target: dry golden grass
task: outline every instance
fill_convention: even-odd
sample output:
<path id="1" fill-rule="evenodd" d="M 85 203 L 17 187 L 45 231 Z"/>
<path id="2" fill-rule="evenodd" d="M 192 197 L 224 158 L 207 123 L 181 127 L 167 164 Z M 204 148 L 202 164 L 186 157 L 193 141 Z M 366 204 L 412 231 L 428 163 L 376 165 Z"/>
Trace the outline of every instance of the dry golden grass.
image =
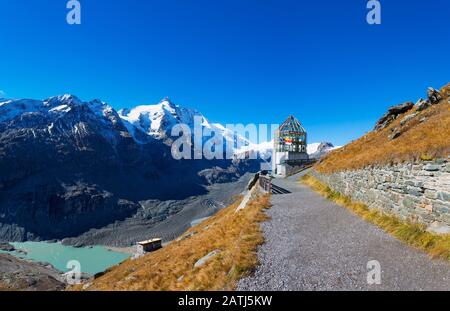
<path id="1" fill-rule="evenodd" d="M 441 94 L 443 94 L 445 96 L 450 97 L 450 83 L 449 83 L 440 90 Z"/>
<path id="2" fill-rule="evenodd" d="M 380 210 L 374 209 L 369 209 L 364 203 L 353 202 L 350 198 L 339 193 L 333 190 L 310 175 L 307 175 L 302 178 L 302 182 L 306 184 L 322 195 L 338 204 L 347 208 L 365 220 L 378 226 L 388 233 L 411 246 L 426 252 L 433 258 L 439 258 L 450 261 L 450 234 L 441 235 L 427 232 L 425 226 L 421 224 L 406 221 L 402 220 L 396 216 L 384 213 Z"/>
<path id="3" fill-rule="evenodd" d="M 450 152 L 450 105 L 446 98 L 438 104 L 418 113 L 418 115 L 401 127 L 400 122 L 403 117 L 414 112 L 415 108 L 401 116 L 386 128 L 379 131 L 373 131 L 340 149 L 336 150 L 332 152 L 315 166 L 316 170 L 323 173 L 331 173 L 346 170 L 350 170 L 362 168 L 370 165 L 399 163 L 406 161 L 414 161 L 419 159 L 428 160 L 438 157 L 446 157 Z M 391 141 L 389 137 L 395 127 L 401 130 L 401 136 Z M 450 84 L 446 87 L 450 89 Z M 421 122 L 424 117 L 425 121 Z"/>
<path id="4" fill-rule="evenodd" d="M 148 290 L 152 291 L 181 290 L 231 290 L 235 288 L 237 280 L 250 273 L 257 264 L 256 248 L 264 241 L 261 233 L 259 223 L 267 219 L 263 210 L 270 207 L 269 195 L 264 195 L 252 200 L 245 209 L 235 213 L 239 201 L 219 212 L 214 216 L 186 232 L 183 236 L 187 236 L 194 231 L 198 233 L 181 241 L 175 241 L 161 249 L 136 260 L 128 260 L 121 264 L 112 268 L 102 276 L 94 280 L 88 290 Z M 194 265 L 199 259 L 215 250 L 220 250 L 219 254 L 206 262 L 203 266 L 194 269 Z M 79 290 L 80 286 L 72 289 Z"/>

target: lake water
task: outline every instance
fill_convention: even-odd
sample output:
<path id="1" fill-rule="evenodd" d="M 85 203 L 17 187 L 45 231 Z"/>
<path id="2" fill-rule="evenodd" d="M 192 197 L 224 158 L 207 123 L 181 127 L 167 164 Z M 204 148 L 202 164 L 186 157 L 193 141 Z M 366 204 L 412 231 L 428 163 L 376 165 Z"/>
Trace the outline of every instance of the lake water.
<path id="1" fill-rule="evenodd" d="M 27 252 L 24 254 L 16 251 L 10 253 L 10 254 L 20 258 L 27 259 L 38 262 L 46 262 L 51 264 L 57 269 L 64 272 L 72 270 L 66 267 L 69 261 L 75 260 L 79 262 L 81 266 L 81 271 L 93 275 L 97 273 L 105 271 L 109 267 L 116 265 L 130 257 L 129 254 L 112 251 L 104 247 L 100 246 L 77 248 L 63 245 L 60 243 L 34 242 L 30 242 L 16 243 L 9 243 L 15 247 L 15 248 Z"/>

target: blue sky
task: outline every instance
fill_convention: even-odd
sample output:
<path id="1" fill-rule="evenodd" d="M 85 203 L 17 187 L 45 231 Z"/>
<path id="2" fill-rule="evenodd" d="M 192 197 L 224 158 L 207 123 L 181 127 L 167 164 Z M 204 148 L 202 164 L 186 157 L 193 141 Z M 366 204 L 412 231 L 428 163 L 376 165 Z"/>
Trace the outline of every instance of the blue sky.
<path id="1" fill-rule="evenodd" d="M 389 106 L 423 97 L 428 86 L 440 87 L 450 81 L 450 63 L 448 58 L 450 47 L 450 8 L 447 0 L 382 0 L 382 25 L 371 26 L 366 23 L 366 0 L 331 1 L 271 0 L 80 0 L 82 7 L 82 25 L 72 26 L 66 23 L 66 0 L 0 0 L 0 89 L 10 98 L 45 98 L 56 94 L 73 93 L 85 100 L 99 98 L 118 108 L 155 103 L 167 95 L 178 104 L 197 109 L 213 122 L 228 123 L 281 123 L 290 113 L 298 117 L 310 134 L 310 142 L 327 140 L 337 144 L 344 144 L 370 130 L 377 119 Z"/>

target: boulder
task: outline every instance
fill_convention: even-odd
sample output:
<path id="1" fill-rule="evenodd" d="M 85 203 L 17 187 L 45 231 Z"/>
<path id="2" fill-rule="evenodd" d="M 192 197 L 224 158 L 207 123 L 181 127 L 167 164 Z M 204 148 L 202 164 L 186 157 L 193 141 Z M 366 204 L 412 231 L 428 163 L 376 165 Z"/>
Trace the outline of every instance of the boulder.
<path id="1" fill-rule="evenodd" d="M 412 102 L 404 102 L 406 103 L 389 108 L 389 109 L 377 122 L 375 128 L 375 130 L 380 130 L 385 128 L 395 120 L 396 120 L 398 116 L 410 110 L 415 106 Z"/>
<path id="2" fill-rule="evenodd" d="M 442 96 L 439 91 L 431 87 L 429 87 L 427 93 L 428 98 L 431 104 L 435 104 L 442 100 Z"/>
<path id="3" fill-rule="evenodd" d="M 209 253 L 205 256 L 199 259 L 194 265 L 195 268 L 198 268 L 202 266 L 210 259 L 214 257 L 220 253 L 220 250 L 215 250 Z"/>
<path id="4" fill-rule="evenodd" d="M 400 122 L 401 126 L 405 125 L 407 123 L 415 117 L 416 117 L 418 113 L 411 113 L 413 114 L 409 114 L 403 118 Z"/>
<path id="5" fill-rule="evenodd" d="M 389 137 L 390 140 L 393 140 L 397 138 L 401 135 L 401 132 L 397 129 L 395 129 L 391 135 Z"/>
<path id="6" fill-rule="evenodd" d="M 422 111 L 426 109 L 431 106 L 431 102 L 429 100 L 425 100 L 421 98 L 420 98 L 415 105 L 416 105 L 418 111 Z"/>
<path id="7" fill-rule="evenodd" d="M 434 233 L 441 234 L 450 234 L 450 226 L 447 225 L 447 224 L 435 221 L 427 228 L 427 231 Z"/>

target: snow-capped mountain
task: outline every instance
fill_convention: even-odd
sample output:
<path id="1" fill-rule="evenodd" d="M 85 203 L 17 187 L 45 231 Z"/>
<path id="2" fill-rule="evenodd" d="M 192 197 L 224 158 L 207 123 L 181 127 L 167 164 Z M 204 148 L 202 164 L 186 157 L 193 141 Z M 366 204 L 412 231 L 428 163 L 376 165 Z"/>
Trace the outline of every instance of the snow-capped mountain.
<path id="1" fill-rule="evenodd" d="M 75 96 L 66 93 L 65 95 L 52 97 L 44 100 L 18 99 L 20 100 L 4 100 L 0 101 L 0 129 L 5 130 L 19 129 L 23 131 L 31 131 L 34 136 L 47 135 L 51 138 L 60 135 L 72 136 L 78 138 L 80 145 L 83 145 L 82 138 L 88 134 L 89 127 L 97 133 L 101 135 L 112 143 L 117 143 L 118 136 L 122 135 L 127 131 L 117 113 L 112 107 L 101 101 L 96 99 L 85 103 Z"/>
<path id="2" fill-rule="evenodd" d="M 199 119 L 203 131 L 207 129 L 217 135 L 222 135 L 225 143 L 235 146 L 245 146 L 249 144 L 248 140 L 219 124 L 210 123 L 201 113 L 194 109 L 184 108 L 174 104 L 170 99 L 166 98 L 156 105 L 142 105 L 129 109 L 122 109 L 117 112 L 106 103 L 99 100 L 84 102 L 74 95 L 66 94 L 65 95 L 52 97 L 44 100 L 35 100 L 25 99 L 0 101 L 0 122 L 9 127 L 13 126 L 12 122 L 19 126 L 24 122 L 37 120 L 36 128 L 45 125 L 50 134 L 54 128 L 54 122 L 77 110 L 81 110 L 98 118 L 103 124 L 111 126 L 124 126 L 126 130 L 122 129 L 122 135 L 125 131 L 139 144 L 151 143 L 155 140 L 171 140 L 171 132 L 173 127 L 178 124 L 186 124 L 194 134 L 194 117 Z M 82 126 L 75 124 L 73 131 L 83 131 Z M 108 136 L 110 133 L 104 131 L 103 133 Z"/>
<path id="3" fill-rule="evenodd" d="M 246 146 L 243 146 L 235 151 L 238 157 L 252 156 L 253 158 L 257 158 L 261 159 L 265 161 L 270 161 L 272 155 L 273 149 L 273 141 L 269 141 L 265 142 L 262 142 L 257 144 L 248 142 Z"/>
<path id="4" fill-rule="evenodd" d="M 178 124 L 185 124 L 192 128 L 194 127 L 194 117 L 201 118 L 203 126 L 209 126 L 208 122 L 201 113 L 193 109 L 183 108 L 174 104 L 167 97 L 158 104 L 154 105 L 143 105 L 128 109 L 123 109 L 118 112 L 120 117 L 123 121 L 131 134 L 136 140 L 142 142 L 140 136 L 135 136 L 136 128 L 144 133 L 157 139 L 164 139 L 170 136 L 173 127 Z"/>
<path id="5" fill-rule="evenodd" d="M 165 98 L 156 105 L 140 105 L 133 108 L 116 111 L 106 103 L 99 100 L 84 102 L 74 95 L 66 94 L 65 95 L 52 97 L 42 101 L 22 99 L 18 100 L 0 100 L 0 123 L 12 127 L 11 121 L 20 121 L 15 125 L 20 126 L 24 122 L 28 124 L 32 118 L 38 119 L 37 127 L 44 125 L 51 135 L 55 129 L 55 121 L 80 108 L 97 117 L 107 128 L 102 131 L 105 137 L 113 138 L 110 132 L 111 128 L 119 127 L 123 136 L 125 131 L 139 144 L 151 143 L 155 140 L 171 140 L 171 132 L 173 127 L 178 124 L 186 124 L 194 133 L 194 118 L 197 117 L 201 123 L 202 130 L 206 129 L 222 136 L 225 144 L 231 144 L 234 151 L 238 156 L 249 152 L 257 152 L 259 158 L 266 160 L 270 159 L 273 146 L 273 141 L 256 144 L 250 142 L 240 135 L 219 124 L 211 123 L 198 111 L 194 109 L 184 108 L 174 104 L 169 98 Z M 338 148 L 327 142 L 308 144 L 307 151 L 310 156 L 316 158 Z M 83 131 L 83 124 L 75 124 L 72 130 L 79 133 Z"/>
<path id="6" fill-rule="evenodd" d="M 336 147 L 331 143 L 329 142 L 324 142 L 320 143 L 314 143 L 307 146 L 307 151 L 310 157 L 311 158 L 318 159 L 330 152 L 332 151 L 340 148 L 340 146 Z"/>
<path id="7" fill-rule="evenodd" d="M 308 144 L 307 147 L 307 151 L 308 155 L 311 155 L 315 153 L 316 151 L 317 153 L 318 147 L 319 147 L 321 143 L 311 143 L 313 144 Z"/>
<path id="8" fill-rule="evenodd" d="M 273 140 L 268 142 L 263 142 L 259 144 L 253 144 L 251 143 L 246 147 L 241 148 L 236 154 L 243 154 L 246 152 L 257 152 L 260 158 L 264 160 L 270 160 L 273 150 L 273 145 L 274 143 Z M 307 151 L 308 155 L 312 158 L 319 158 L 324 155 L 336 149 L 341 147 L 335 147 L 332 143 L 326 142 L 320 143 L 313 143 L 307 145 Z"/>
<path id="9" fill-rule="evenodd" d="M 227 145 L 233 145 L 232 149 L 235 150 L 242 146 L 246 146 L 250 144 L 247 139 L 225 127 L 220 124 L 210 123 L 201 113 L 194 109 L 184 108 L 174 104 L 169 98 L 165 98 L 159 103 L 155 105 L 142 105 L 129 109 L 121 109 L 118 113 L 124 124 L 127 128 L 129 132 L 138 143 L 146 143 L 148 138 L 142 136 L 142 132 L 155 139 L 171 142 L 174 139 L 171 136 L 172 129 L 175 125 L 184 124 L 190 128 L 192 134 L 194 134 L 195 118 L 199 121 L 202 131 L 208 130 L 213 135 L 221 135 L 224 142 L 224 151 Z M 202 139 L 207 141 L 210 137 L 206 136 Z"/>
<path id="10" fill-rule="evenodd" d="M 18 100 L 4 100 L 0 101 L 0 122 L 7 122 L 21 116 L 38 115 L 40 114 L 45 115 L 52 115 L 56 117 L 61 116 L 69 112 L 76 107 L 85 106 L 94 114 L 102 118 L 110 118 L 114 109 L 105 103 L 98 100 L 94 100 L 89 102 L 83 102 L 75 96 L 68 94 L 64 94 L 66 95 L 51 97 L 45 100 L 20 99 Z"/>
<path id="11" fill-rule="evenodd" d="M 247 172 L 259 169 L 258 163 L 244 160 L 204 160 L 198 161 L 176 160 L 171 156 L 171 148 L 167 143 L 168 135 L 175 124 L 183 123 L 193 127 L 194 116 L 201 116 L 197 111 L 179 107 L 167 100 L 153 106 L 141 106 L 118 113 L 110 106 L 99 100 L 85 102 L 69 94 L 41 100 L 21 99 L 16 100 L 0 99 L 0 237 L 12 241 L 41 238 L 49 239 L 75 236 L 92 228 L 98 228 L 133 215 L 140 207 L 140 202 L 151 200 L 180 200 L 205 193 L 207 184 L 234 181 Z M 208 128 L 223 133 L 227 140 L 234 141 L 230 132 L 222 126 L 210 124 L 205 118 L 201 117 L 202 129 Z"/>

